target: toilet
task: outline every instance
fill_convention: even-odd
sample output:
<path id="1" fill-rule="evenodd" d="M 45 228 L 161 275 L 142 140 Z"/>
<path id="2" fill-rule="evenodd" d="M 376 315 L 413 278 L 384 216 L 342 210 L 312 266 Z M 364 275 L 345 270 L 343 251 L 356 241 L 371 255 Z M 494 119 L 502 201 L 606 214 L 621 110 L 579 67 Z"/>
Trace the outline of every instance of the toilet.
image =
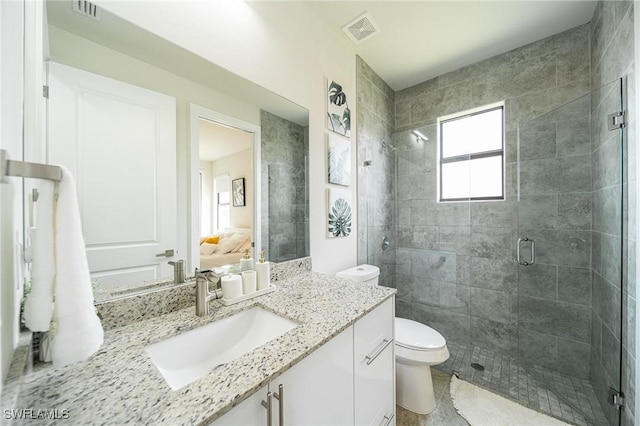
<path id="1" fill-rule="evenodd" d="M 412 320 L 395 317 L 395 340 L 394 344 L 396 364 L 396 404 L 408 410 L 420 414 L 428 414 L 434 410 L 436 406 L 431 374 L 431 366 L 441 364 L 449 358 L 449 353 L 445 339 L 439 332 L 428 326 Z M 337 276 L 370 285 L 377 285 L 380 272 L 378 267 L 370 265 L 360 265 L 335 274 Z"/>

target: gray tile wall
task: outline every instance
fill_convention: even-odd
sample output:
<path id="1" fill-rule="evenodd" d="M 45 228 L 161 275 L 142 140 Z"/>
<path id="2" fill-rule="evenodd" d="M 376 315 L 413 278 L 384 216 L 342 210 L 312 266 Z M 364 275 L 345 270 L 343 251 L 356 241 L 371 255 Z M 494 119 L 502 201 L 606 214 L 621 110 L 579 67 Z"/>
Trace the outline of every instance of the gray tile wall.
<path id="1" fill-rule="evenodd" d="M 636 186 L 635 143 L 633 139 L 635 122 L 634 71 L 633 21 L 634 17 L 633 3 L 629 1 L 598 1 L 591 24 L 591 83 L 593 88 L 603 88 L 592 93 L 592 149 L 593 191 L 592 265 L 593 287 L 591 365 L 591 379 L 601 404 L 610 422 L 617 422 L 618 412 L 606 403 L 609 386 L 620 388 L 626 393 L 628 404 L 622 412 L 622 425 L 635 425 L 635 357 L 635 301 L 636 293 L 635 270 L 636 226 L 634 221 L 636 204 L 635 196 Z M 623 76 L 627 76 L 627 116 L 630 121 L 624 131 L 622 149 L 618 133 L 607 131 L 604 121 L 607 114 L 618 109 L 619 97 L 617 85 L 607 84 Z M 624 205 L 626 209 L 622 224 L 617 220 Z M 620 338 L 623 343 L 622 366 L 620 360 Z M 623 171 L 620 163 L 621 149 L 624 153 Z M 622 367 L 622 384 L 618 376 Z M 619 261 L 621 257 L 625 260 L 621 266 Z M 621 300 L 625 309 L 621 312 Z M 621 325 L 624 331 L 620 337 Z M 624 279 L 620 283 L 620 273 Z M 621 237 L 624 243 L 621 250 Z"/>
<path id="2" fill-rule="evenodd" d="M 396 183 L 395 175 L 396 167 L 394 150 L 388 145 L 393 143 L 394 119 L 394 92 L 360 57 L 356 57 L 357 113 L 357 162 L 358 184 L 358 264 L 367 263 L 381 267 L 380 285 L 395 287 L 396 238 L 395 205 Z M 389 238 L 389 248 L 382 250 L 383 237 Z M 364 161 L 371 161 L 369 166 L 364 165 Z"/>
<path id="3" fill-rule="evenodd" d="M 591 156 L 589 132 L 589 68 L 589 25 L 584 25 L 400 91 L 396 95 L 396 129 L 395 142 L 398 146 L 398 262 L 396 281 L 398 291 L 398 313 L 432 325 L 451 340 L 502 351 L 532 363 L 566 367 L 581 377 L 588 377 L 591 333 L 591 193 Z M 506 126 L 506 201 L 436 204 L 436 117 L 488 104 L 505 100 Z M 518 267 L 513 258 L 517 237 L 528 237 L 536 240 L 537 264 L 531 267 Z M 429 141 L 417 144 L 410 132 L 417 128 L 429 136 Z M 520 204 L 516 202 L 516 161 L 520 157 Z M 519 143 L 517 129 L 521 123 L 531 123 L 521 132 Z M 581 98 L 560 110 L 555 109 L 577 98 Z M 434 274 L 448 265 L 447 274 Z"/>
<path id="4" fill-rule="evenodd" d="M 519 129 L 520 167 L 520 200 L 518 204 L 518 236 L 532 238 L 536 243 L 536 264 L 532 266 L 518 266 L 519 312 L 518 355 L 523 364 L 529 366 L 539 365 L 583 378 L 589 378 L 591 331 L 591 287 L 592 169 L 591 145 L 589 119 L 591 102 L 590 95 L 585 95 L 546 114 L 522 124 Z"/>
<path id="5" fill-rule="evenodd" d="M 261 238 L 267 259 L 276 263 L 309 256 L 309 225 L 307 171 L 308 143 L 308 129 L 292 122 L 265 111 L 261 111 L 261 217 L 262 233 Z"/>

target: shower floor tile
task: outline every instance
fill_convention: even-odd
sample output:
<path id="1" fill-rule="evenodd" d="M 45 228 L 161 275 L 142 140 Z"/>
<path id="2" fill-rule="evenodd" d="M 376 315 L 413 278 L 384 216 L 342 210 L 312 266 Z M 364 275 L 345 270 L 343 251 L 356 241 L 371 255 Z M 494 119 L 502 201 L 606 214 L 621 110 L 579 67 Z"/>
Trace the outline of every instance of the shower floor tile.
<path id="1" fill-rule="evenodd" d="M 528 371 L 513 358 L 496 352 L 478 347 L 448 342 L 450 357 L 448 361 L 434 368 L 447 373 L 454 372 L 461 378 L 519 403 L 524 406 L 552 416 L 571 424 L 582 426 L 599 426 L 609 424 L 596 398 L 594 390 L 588 381 L 540 367 Z M 472 368 L 472 362 L 485 366 L 483 371 Z"/>

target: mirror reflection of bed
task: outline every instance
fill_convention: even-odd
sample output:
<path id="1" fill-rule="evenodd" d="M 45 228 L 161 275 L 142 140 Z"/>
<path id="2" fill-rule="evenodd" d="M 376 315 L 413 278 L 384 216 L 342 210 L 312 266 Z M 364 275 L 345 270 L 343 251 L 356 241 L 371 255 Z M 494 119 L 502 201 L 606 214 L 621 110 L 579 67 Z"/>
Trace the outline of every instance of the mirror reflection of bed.
<path id="1" fill-rule="evenodd" d="M 199 118 L 198 125 L 199 147 L 200 197 L 200 269 L 209 269 L 227 265 L 237 264 L 246 251 L 253 257 L 252 245 L 253 235 L 252 229 L 253 217 L 253 141 L 251 133 L 225 124 Z M 239 206 L 232 202 L 232 181 L 244 178 L 246 203 Z"/>
<path id="2" fill-rule="evenodd" d="M 238 264 L 240 260 L 247 250 L 251 251 L 251 229 L 244 228 L 228 228 L 222 231 L 215 232 L 208 236 L 201 238 L 200 251 L 200 269 L 206 270 L 228 265 Z"/>

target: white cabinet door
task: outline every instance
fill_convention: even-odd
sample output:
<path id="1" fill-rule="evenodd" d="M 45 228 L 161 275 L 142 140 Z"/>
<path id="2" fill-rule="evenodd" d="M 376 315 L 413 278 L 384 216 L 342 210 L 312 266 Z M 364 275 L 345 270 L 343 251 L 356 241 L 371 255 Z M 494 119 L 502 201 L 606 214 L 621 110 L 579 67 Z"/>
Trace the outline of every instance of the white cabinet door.
<path id="1" fill-rule="evenodd" d="M 176 112 L 175 99 L 169 96 L 60 64 L 50 63 L 50 97 L 48 103 L 48 140 L 49 162 L 62 165 L 69 169 L 76 179 L 81 219 L 91 274 L 103 288 L 169 276 L 172 272 L 167 262 L 170 258 L 155 256 L 169 249 L 176 249 Z"/>
<path id="2" fill-rule="evenodd" d="M 387 425 L 395 423 L 395 387 L 394 383 L 395 369 L 394 342 L 394 312 L 393 297 L 355 323 L 354 330 L 355 397 L 355 425 Z"/>
<path id="3" fill-rule="evenodd" d="M 250 397 L 239 404 L 214 422 L 213 425 L 222 426 L 267 425 L 267 410 L 261 405 L 263 400 L 266 400 L 267 391 L 267 387 L 266 385 Z"/>
<path id="4" fill-rule="evenodd" d="M 271 392 L 279 393 L 282 384 L 283 396 L 284 425 L 348 425 L 353 424 L 353 327 L 349 327 L 281 376 L 270 383 L 269 388 Z M 278 399 L 273 399 L 274 425 L 279 424 L 279 414 Z"/>

